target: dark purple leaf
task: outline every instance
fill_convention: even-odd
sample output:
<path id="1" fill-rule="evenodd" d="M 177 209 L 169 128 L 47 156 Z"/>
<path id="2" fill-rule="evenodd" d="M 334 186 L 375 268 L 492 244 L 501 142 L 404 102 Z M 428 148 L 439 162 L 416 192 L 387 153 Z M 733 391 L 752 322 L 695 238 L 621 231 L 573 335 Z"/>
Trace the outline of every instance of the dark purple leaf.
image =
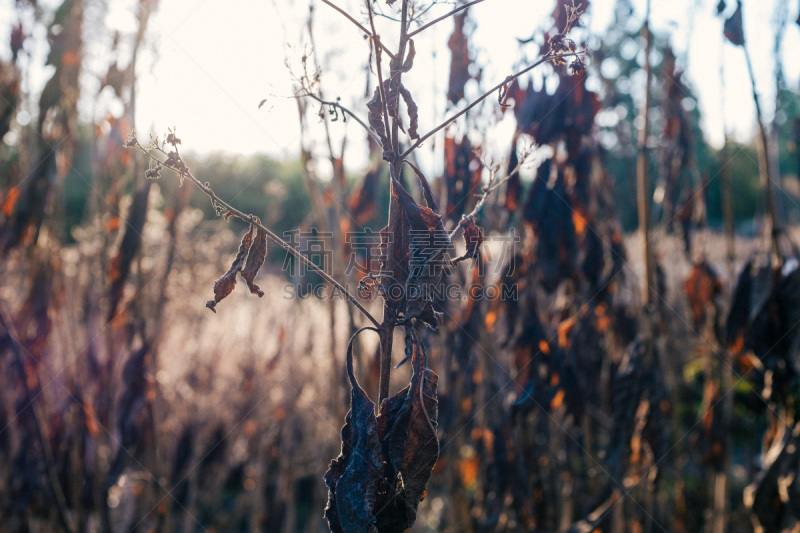
<path id="1" fill-rule="evenodd" d="M 378 424 L 386 466 L 385 477 L 388 483 L 388 492 L 379 495 L 376 510 L 379 531 L 402 531 L 412 526 L 416 520 L 417 508 L 425 493 L 425 487 L 440 453 L 436 429 L 438 421 L 437 375 L 427 367 L 426 355 L 416 332 L 410 327 L 406 327 L 406 358 L 412 361 L 413 373 L 410 386 L 382 403 Z"/>
<path id="2" fill-rule="evenodd" d="M 742 5 L 740 1 L 737 4 L 737 8 L 731 16 L 731 17 L 726 20 L 724 24 L 724 36 L 733 44 L 739 46 L 744 45 L 744 37 L 742 15 Z"/>
<path id="3" fill-rule="evenodd" d="M 329 493 L 325 515 L 333 533 L 366 532 L 377 532 L 373 512 L 378 486 L 381 479 L 382 457 L 373 402 L 356 381 L 353 369 L 351 339 L 347 351 L 347 370 L 351 385 L 351 407 L 345 418 L 345 424 L 341 431 L 342 447 L 339 457 L 331 462 L 329 468 L 324 477 Z"/>

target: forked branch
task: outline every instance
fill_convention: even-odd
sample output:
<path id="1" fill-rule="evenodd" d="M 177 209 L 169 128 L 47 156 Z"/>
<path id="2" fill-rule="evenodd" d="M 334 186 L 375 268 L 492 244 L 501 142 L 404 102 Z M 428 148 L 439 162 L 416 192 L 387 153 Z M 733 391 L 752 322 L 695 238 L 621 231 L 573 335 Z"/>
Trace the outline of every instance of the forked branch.
<path id="1" fill-rule="evenodd" d="M 412 32 L 408 33 L 407 37 L 410 39 L 411 38 L 437 23 L 442 21 L 468 8 L 473 5 L 481 3 L 486 0 L 474 0 L 456 8 L 449 12 L 431 21 L 417 29 Z"/>
<path id="2" fill-rule="evenodd" d="M 218 197 L 207 183 L 203 183 L 194 176 L 182 160 L 177 150 L 177 145 L 181 142 L 171 132 L 166 141 L 176 149 L 168 153 L 156 143 L 152 144 L 150 148 L 167 157 L 161 160 L 140 144 L 134 133 L 126 144 L 127 147 L 139 149 L 156 163 L 156 167 L 150 169 L 146 172 L 146 176 L 151 179 L 159 178 L 162 167 L 167 168 L 178 174 L 182 183 L 184 179 L 188 179 L 199 189 L 209 197 L 215 209 L 219 212 L 224 212 L 225 217 L 233 216 L 240 219 L 265 232 L 268 237 L 277 244 L 323 278 L 337 289 L 371 321 L 378 328 L 380 324 L 349 291 L 326 272 L 264 225 L 253 215 L 242 212 Z"/>
<path id="3" fill-rule="evenodd" d="M 348 13 L 341 8 L 329 0 L 322 0 L 322 2 L 331 7 L 337 11 L 344 16 L 364 33 L 368 38 L 372 38 L 374 35 L 374 27 L 372 32 L 356 20 Z M 395 55 L 384 45 L 380 43 L 382 49 L 390 58 L 394 59 Z"/>

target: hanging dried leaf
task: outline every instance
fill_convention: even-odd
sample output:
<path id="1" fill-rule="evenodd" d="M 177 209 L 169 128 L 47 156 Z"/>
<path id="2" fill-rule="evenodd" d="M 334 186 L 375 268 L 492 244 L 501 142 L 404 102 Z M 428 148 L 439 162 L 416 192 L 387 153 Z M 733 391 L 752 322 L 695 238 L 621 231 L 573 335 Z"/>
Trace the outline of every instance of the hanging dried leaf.
<path id="1" fill-rule="evenodd" d="M 377 210 L 377 197 L 381 174 L 381 166 L 370 169 L 364 177 L 359 187 L 352 192 L 348 200 L 348 207 L 351 217 L 359 227 L 363 226 L 372 219 Z M 345 219 L 345 222 L 349 224 L 349 220 Z"/>
<path id="2" fill-rule="evenodd" d="M 559 140 L 571 133 L 585 135 L 590 133 L 596 113 L 600 110 L 600 103 L 597 94 L 586 89 L 586 76 L 559 76 L 559 84 L 554 93 L 549 95 L 543 87 L 541 91 L 534 90 L 532 80 L 524 91 L 518 89 L 514 94 L 516 103 L 514 108 L 518 131 L 529 134 L 540 144 L 548 144 Z"/>
<path id="3" fill-rule="evenodd" d="M 401 532 L 415 524 L 418 506 L 424 495 L 427 482 L 439 455 L 439 445 L 436 430 L 438 418 L 437 375 L 428 368 L 425 352 L 415 331 L 410 327 L 406 327 L 406 358 L 411 359 L 413 371 L 410 386 L 382 403 L 378 421 L 378 425 L 386 466 L 385 477 L 388 482 L 388 491 L 380 494 L 376 506 L 379 532 Z"/>
<path id="4" fill-rule="evenodd" d="M 454 104 L 464 97 L 464 88 L 467 82 L 471 77 L 469 71 L 469 66 L 471 62 L 468 43 L 464 28 L 467 15 L 466 11 L 454 16 L 454 29 L 448 41 L 448 46 L 451 51 L 451 61 L 448 94 L 448 99 Z"/>
<path id="5" fill-rule="evenodd" d="M 731 43 L 737 46 L 744 46 L 744 38 L 742 12 L 742 6 L 741 1 L 737 1 L 737 8 L 731 16 L 731 17 L 726 20 L 724 24 L 724 35 Z"/>
<path id="6" fill-rule="evenodd" d="M 116 62 L 109 66 L 107 73 L 101 82 L 101 90 L 107 86 L 112 87 L 117 97 L 121 98 L 123 92 L 130 84 L 135 79 L 133 78 L 131 65 L 121 70 Z"/>
<path id="7" fill-rule="evenodd" d="M 387 303 L 396 313 L 401 314 L 407 319 L 417 318 L 435 329 L 439 324 L 441 313 L 434 310 L 432 303 L 434 295 L 441 293 L 442 276 L 447 265 L 446 260 L 449 238 L 440 216 L 427 207 L 418 205 L 398 181 L 393 179 L 392 210 L 397 213 L 398 221 L 396 233 L 390 236 L 385 228 L 381 231 L 382 266 L 384 293 Z"/>
<path id="8" fill-rule="evenodd" d="M 427 179 L 421 171 L 421 170 L 405 159 L 404 163 L 411 167 L 417 177 L 422 190 L 427 207 L 431 209 L 435 212 L 438 212 L 438 205 L 435 199 L 430 185 Z"/>
<path id="9" fill-rule="evenodd" d="M 255 277 L 262 266 L 265 260 L 267 252 L 267 235 L 265 231 L 258 227 L 254 226 L 256 233 L 248 252 L 246 261 L 241 273 L 246 282 L 251 293 L 263 298 L 264 292 L 254 282 Z"/>
<path id="10" fill-rule="evenodd" d="M 148 206 L 149 191 L 152 181 L 148 179 L 135 194 L 133 198 L 125 225 L 125 231 L 118 252 L 110 259 L 109 274 L 109 296 L 110 300 L 108 316 L 109 321 L 115 316 L 119 303 L 122 299 L 124 288 L 134 259 L 141 245 L 141 237 L 146 218 Z"/>
<path id="11" fill-rule="evenodd" d="M 406 58 L 400 70 L 401 72 L 405 73 L 411 70 L 416 53 L 414 41 L 413 39 L 410 39 L 408 44 L 409 48 Z"/>
<path id="12" fill-rule="evenodd" d="M 529 191 L 523 211 L 523 219 L 530 224 L 536 235 L 535 254 L 540 283 L 549 292 L 555 290 L 559 283 L 574 273 L 577 259 L 577 243 L 571 201 L 567 192 L 563 170 L 559 168 L 556 176 L 551 176 L 552 161 L 548 159 L 541 164 L 537 172 L 537 176 Z"/>
<path id="13" fill-rule="evenodd" d="M 381 142 L 382 147 L 384 150 L 384 160 L 386 152 L 390 146 L 387 135 L 383 118 L 383 108 L 380 91 L 377 86 L 374 91 L 373 98 L 366 104 L 368 109 L 368 121 L 370 126 L 378 136 Z M 384 84 L 384 88 L 388 89 L 388 79 Z"/>
<path id="14" fill-rule="evenodd" d="M 215 299 L 206 301 L 206 306 L 214 312 L 216 312 L 215 308 L 216 304 L 229 295 L 233 290 L 236 284 L 236 276 L 238 272 L 242 270 L 244 264 L 253 238 L 254 228 L 251 227 L 242 239 L 237 253 L 228 271 L 215 281 L 214 286 L 214 293 Z"/>
<path id="15" fill-rule="evenodd" d="M 333 533 L 364 532 L 377 532 L 373 512 L 378 486 L 381 479 L 382 457 L 376 419 L 374 411 L 375 405 L 357 382 L 353 370 L 352 352 L 354 335 L 348 346 L 346 359 L 347 371 L 351 386 L 351 407 L 345 418 L 345 424 L 341 431 L 342 447 L 340 455 L 331 462 L 324 479 L 329 491 L 328 503 L 324 512 Z"/>
<path id="16" fill-rule="evenodd" d="M 408 135 L 413 139 L 418 139 L 419 135 L 417 131 L 418 127 L 418 108 L 409 91 L 404 86 L 400 86 L 400 93 L 407 107 L 410 124 L 408 130 Z"/>
<path id="17" fill-rule="evenodd" d="M 445 215 L 447 219 L 455 222 L 460 221 L 460 217 L 469 211 L 476 201 L 476 193 L 480 193 L 482 168 L 468 138 L 464 136 L 459 142 L 452 137 L 446 137 L 444 150 L 445 162 L 445 171 L 444 178 L 447 194 Z"/>
<path id="18" fill-rule="evenodd" d="M 684 287 L 685 292 L 689 301 L 694 325 L 695 329 L 699 329 L 704 323 L 710 305 L 714 305 L 714 299 L 722 290 L 722 284 L 712 267 L 706 261 L 702 261 L 695 264 L 686 280 Z"/>
<path id="19" fill-rule="evenodd" d="M 464 215 L 459 225 L 461 227 L 466 247 L 464 255 L 453 260 L 452 263 L 455 264 L 467 259 L 478 259 L 480 252 L 480 247 L 483 241 L 483 230 L 475 224 L 474 217 Z"/>

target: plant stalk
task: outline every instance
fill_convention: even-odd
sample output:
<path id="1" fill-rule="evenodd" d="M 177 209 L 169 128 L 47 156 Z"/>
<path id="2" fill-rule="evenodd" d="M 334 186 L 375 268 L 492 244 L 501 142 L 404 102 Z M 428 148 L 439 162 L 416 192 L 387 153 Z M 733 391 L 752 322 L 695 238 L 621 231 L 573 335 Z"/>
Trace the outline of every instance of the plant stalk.
<path id="1" fill-rule="evenodd" d="M 749 52 L 744 44 L 743 48 L 751 84 L 753 100 L 755 105 L 758 128 L 758 135 L 757 142 L 760 180 L 764 193 L 766 210 L 770 225 L 771 246 L 775 268 L 781 269 L 783 260 L 779 244 L 779 236 L 782 230 L 776 209 L 772 175 L 769 162 L 767 136 L 762 114 Z"/>

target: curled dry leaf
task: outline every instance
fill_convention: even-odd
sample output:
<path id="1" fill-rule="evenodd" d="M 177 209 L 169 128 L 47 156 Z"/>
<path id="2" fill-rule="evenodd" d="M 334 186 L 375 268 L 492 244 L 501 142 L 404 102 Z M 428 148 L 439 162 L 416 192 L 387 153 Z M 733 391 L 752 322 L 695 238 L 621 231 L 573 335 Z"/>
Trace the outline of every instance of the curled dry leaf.
<path id="1" fill-rule="evenodd" d="M 407 160 L 402 161 L 412 168 L 418 179 L 427 207 L 431 209 L 435 212 L 438 212 L 439 207 L 435 199 L 430 185 L 427 179 L 421 171 L 421 170 Z"/>
<path id="2" fill-rule="evenodd" d="M 418 128 L 418 107 L 414 101 L 409 91 L 404 86 L 400 86 L 400 93 L 407 107 L 410 124 L 408 130 L 408 135 L 413 139 L 419 139 Z"/>
<path id="3" fill-rule="evenodd" d="M 429 208 L 418 205 L 398 181 L 393 180 L 392 209 L 397 211 L 399 219 L 397 230 L 391 237 L 385 228 L 381 232 L 383 290 L 388 306 L 396 313 L 401 314 L 407 319 L 417 318 L 435 329 L 439 325 L 441 313 L 434 310 L 432 296 L 441 293 L 441 285 L 445 267 L 445 257 L 450 244 L 448 234 L 445 229 L 441 217 Z"/>
<path id="4" fill-rule="evenodd" d="M 267 235 L 265 231 L 258 227 L 254 227 L 256 234 L 249 249 L 246 261 L 241 273 L 246 282 L 251 293 L 263 298 L 264 292 L 254 283 L 254 279 L 265 260 L 267 252 Z"/>
<path id="5" fill-rule="evenodd" d="M 464 255 L 451 261 L 454 265 L 464 260 L 478 258 L 480 251 L 480 247 L 483 241 L 483 230 L 475 224 L 473 216 L 469 216 L 463 215 L 459 225 L 461 227 L 465 242 L 466 248 Z"/>
<path id="6" fill-rule="evenodd" d="M 403 532 L 415 523 L 418 505 L 425 495 L 425 488 L 439 455 L 439 446 L 436 430 L 438 422 L 437 375 L 427 367 L 427 359 L 420 340 L 413 328 L 406 327 L 406 358 L 412 361 L 413 374 L 409 386 L 382 403 L 378 421 L 378 430 L 386 463 L 384 475 L 387 490 L 379 492 L 376 507 L 378 531 L 385 532 Z"/>
<path id="7" fill-rule="evenodd" d="M 408 44 L 409 48 L 406 58 L 400 70 L 405 73 L 411 70 L 416 53 L 414 41 L 413 39 L 410 39 Z"/>
<path id="8" fill-rule="evenodd" d="M 242 239 L 237 254 L 227 272 L 214 282 L 214 300 L 208 300 L 205 306 L 215 312 L 215 308 L 216 304 L 229 295 L 233 290 L 236 284 L 236 276 L 238 272 L 242 270 L 244 264 L 253 238 L 254 229 L 252 226 Z"/>
<path id="9" fill-rule="evenodd" d="M 471 63 L 467 35 L 464 30 L 467 15 L 466 11 L 454 16 L 454 29 L 448 41 L 448 46 L 451 51 L 451 61 L 448 94 L 448 99 L 454 104 L 461 100 L 464 96 L 464 89 L 467 82 L 472 77 L 469 72 L 469 66 Z"/>
<path id="10" fill-rule="evenodd" d="M 351 407 L 345 418 L 345 424 L 341 431 L 342 447 L 340 455 L 331 462 L 324 479 L 329 491 L 328 503 L 324 512 L 333 533 L 357 532 L 377 532 L 373 512 L 378 486 L 381 479 L 382 455 L 373 403 L 357 382 L 353 371 L 352 350 L 354 336 L 347 348 L 347 370 L 351 385 Z"/>
<path id="11" fill-rule="evenodd" d="M 370 126 L 378 136 L 381 142 L 382 147 L 384 150 L 384 159 L 386 159 L 386 152 L 391 148 L 389 143 L 383 119 L 383 108 L 380 91 L 377 86 L 374 91 L 373 98 L 366 104 L 368 109 L 368 121 Z M 388 88 L 388 80 L 383 84 Z"/>

